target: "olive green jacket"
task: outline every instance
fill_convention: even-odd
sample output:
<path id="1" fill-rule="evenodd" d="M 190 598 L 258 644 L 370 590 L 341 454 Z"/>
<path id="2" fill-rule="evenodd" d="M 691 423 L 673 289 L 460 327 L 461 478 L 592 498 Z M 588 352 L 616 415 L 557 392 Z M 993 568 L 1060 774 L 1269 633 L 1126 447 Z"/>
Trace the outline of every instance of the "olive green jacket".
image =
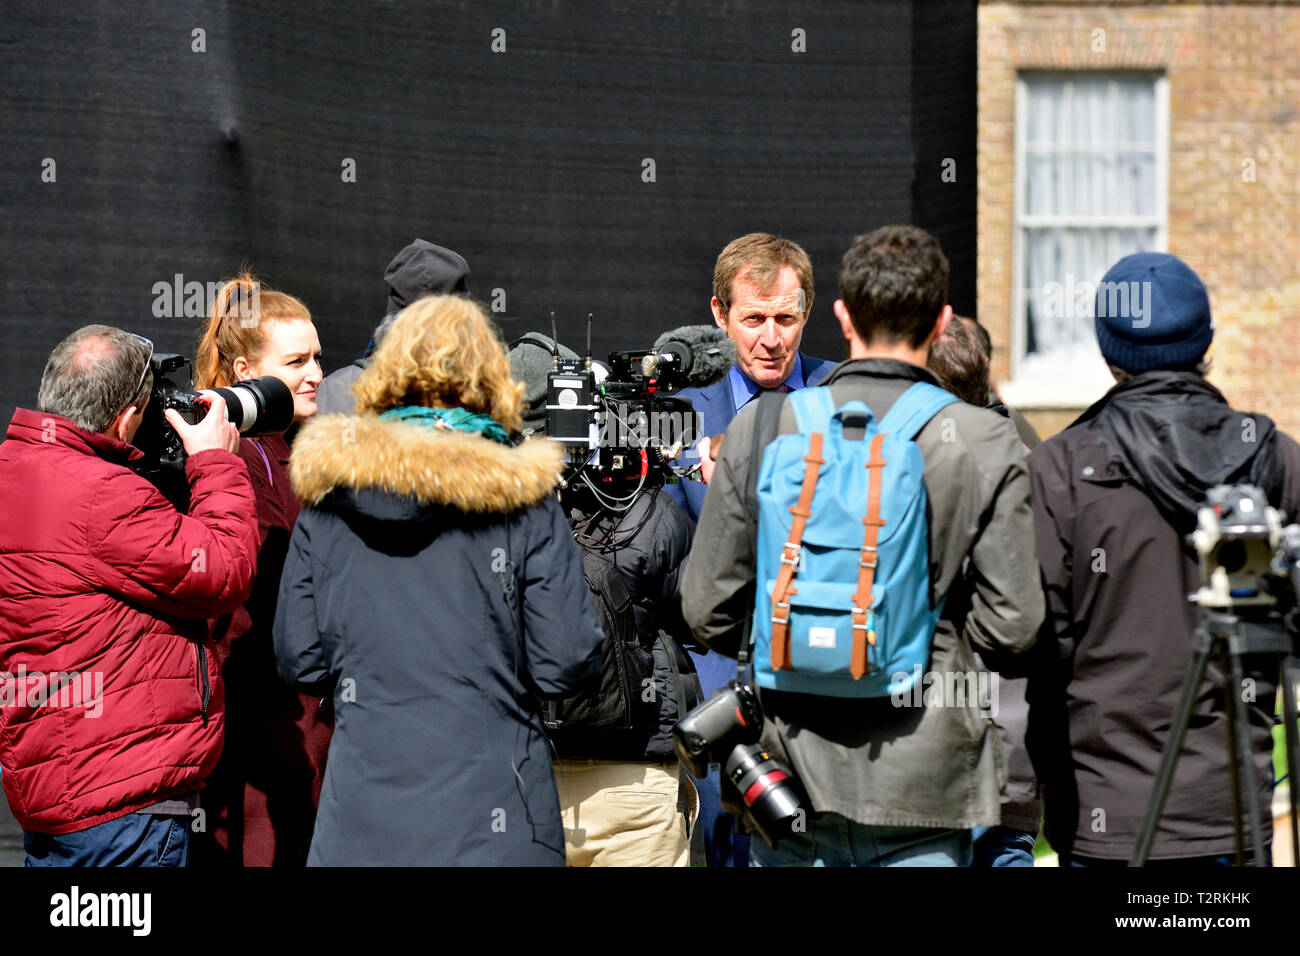
<path id="1" fill-rule="evenodd" d="M 941 410 L 915 437 L 925 462 L 932 606 L 947 595 L 920 693 L 903 697 L 855 700 L 764 690 L 759 695 L 766 714 L 764 746 L 796 772 L 817 812 L 834 812 L 866 825 L 963 828 L 1000 823 L 1000 793 L 1007 777 L 1001 743 L 978 694 L 943 693 L 944 688 L 972 687 L 981 668 L 973 649 L 994 669 L 1033 645 L 1043 614 L 1025 455 L 1012 422 L 992 411 L 957 402 Z M 736 657 L 754 604 L 757 522 L 750 504 L 755 405 L 742 411 L 727 429 L 684 575 L 683 610 L 696 638 L 718 653 Z M 927 370 L 895 359 L 864 359 L 844 363 L 826 379 L 838 406 L 855 399 L 864 401 L 879 420 L 914 381 L 936 382 Z M 787 405 L 780 411 L 779 432 L 795 432 L 794 414 Z M 995 694 L 997 685 L 986 677 L 986 689 Z"/>

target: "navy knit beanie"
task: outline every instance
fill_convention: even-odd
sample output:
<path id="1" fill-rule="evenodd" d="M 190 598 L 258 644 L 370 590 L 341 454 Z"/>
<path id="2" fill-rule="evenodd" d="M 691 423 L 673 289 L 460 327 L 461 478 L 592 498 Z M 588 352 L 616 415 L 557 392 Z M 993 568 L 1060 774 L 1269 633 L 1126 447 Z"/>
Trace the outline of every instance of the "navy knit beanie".
<path id="1" fill-rule="evenodd" d="M 1171 254 L 1149 252 L 1129 255 L 1118 261 L 1106 274 L 1098 288 L 1095 311 L 1095 326 L 1101 353 L 1109 363 L 1133 374 L 1156 369 L 1191 368 L 1202 359 L 1212 342 L 1214 328 L 1207 291 L 1202 281 L 1186 263 Z"/>

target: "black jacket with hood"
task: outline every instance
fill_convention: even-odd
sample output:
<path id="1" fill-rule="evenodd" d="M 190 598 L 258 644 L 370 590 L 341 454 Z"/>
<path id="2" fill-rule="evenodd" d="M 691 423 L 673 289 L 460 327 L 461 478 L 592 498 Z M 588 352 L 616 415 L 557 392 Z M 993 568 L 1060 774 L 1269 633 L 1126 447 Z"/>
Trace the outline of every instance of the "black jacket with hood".
<path id="1" fill-rule="evenodd" d="M 318 414 L 351 413 L 356 409 L 352 387 L 368 363 L 370 357 L 395 315 L 418 298 L 433 294 L 464 293 L 470 271 L 466 260 L 454 251 L 417 238 L 397 254 L 387 267 L 384 278 L 390 288 L 385 316 L 373 333 L 364 357 L 329 374 L 320 384 L 317 394 Z"/>
<path id="2" fill-rule="evenodd" d="M 309 858 L 309 865 L 564 865 L 564 839 L 549 748 L 533 696 L 558 697 L 599 675 L 601 634 L 568 522 L 551 494 L 561 467 L 561 451 L 544 441 L 510 448 L 475 434 L 435 430 L 367 414 L 318 416 L 304 426 L 294 446 L 290 476 L 303 502 L 282 576 L 273 637 L 280 674 L 302 689 L 334 684 L 335 726 Z"/>
<path id="3" fill-rule="evenodd" d="M 1029 749 L 1045 792 L 1047 837 L 1058 851 L 1102 859 L 1126 859 L 1132 851 L 1191 657 L 1191 638 L 1200 614 L 1186 597 L 1200 585 L 1197 556 L 1184 539 L 1210 486 L 1248 481 L 1264 488 L 1272 505 L 1300 517 L 1300 447 L 1262 415 L 1234 412 L 1215 388 L 1193 372 L 1160 370 L 1144 373 L 1117 385 L 1066 430 L 1044 442 L 1029 458 L 1037 544 L 1048 609 L 1030 682 Z M 1225 854 L 1234 846 L 1222 674 L 1215 661 L 1197 705 L 1152 855 L 1153 859 Z M 1271 675 L 1254 672 L 1250 708 L 1260 799 L 1267 809 L 1272 793 L 1271 739 L 1276 664 Z"/>
<path id="4" fill-rule="evenodd" d="M 627 511 L 617 514 L 601 508 L 590 495 L 566 495 L 570 523 L 583 546 L 594 548 L 615 565 L 632 601 L 631 611 L 642 647 L 651 649 L 653 692 L 642 692 L 630 730 L 577 732 L 553 737 L 560 756 L 568 758 L 676 763 L 671 729 L 682 715 L 700 702 L 699 680 L 683 645 L 695 643 L 681 613 L 680 585 L 695 528 L 679 505 L 659 487 L 643 491 Z"/>

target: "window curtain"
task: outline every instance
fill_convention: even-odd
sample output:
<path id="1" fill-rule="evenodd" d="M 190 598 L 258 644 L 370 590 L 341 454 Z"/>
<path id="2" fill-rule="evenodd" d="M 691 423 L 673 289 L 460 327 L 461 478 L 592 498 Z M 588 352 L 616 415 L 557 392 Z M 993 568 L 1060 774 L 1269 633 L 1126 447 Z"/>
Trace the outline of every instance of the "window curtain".
<path id="1" fill-rule="evenodd" d="M 1156 216 L 1155 77 L 1026 76 L 1025 163 L 1023 215 L 1049 221 L 1023 225 L 1024 291 L 1027 312 L 1026 361 L 1031 366 L 1045 362 L 1056 370 L 1080 360 L 1095 360 L 1098 353 L 1093 325 L 1093 296 L 1080 293 L 1080 284 L 1097 284 L 1112 264 L 1124 255 L 1155 248 L 1157 225 L 1136 225 L 1113 220 Z"/>

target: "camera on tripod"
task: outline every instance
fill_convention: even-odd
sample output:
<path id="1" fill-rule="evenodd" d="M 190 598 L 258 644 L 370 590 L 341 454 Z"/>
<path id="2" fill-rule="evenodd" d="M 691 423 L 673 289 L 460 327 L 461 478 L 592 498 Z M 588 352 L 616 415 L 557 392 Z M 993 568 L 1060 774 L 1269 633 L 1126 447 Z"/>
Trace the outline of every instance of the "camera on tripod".
<path id="1" fill-rule="evenodd" d="M 184 469 L 187 456 L 180 437 L 167 421 L 164 411 L 173 408 L 188 424 L 196 424 L 209 414 L 212 396 L 221 395 L 225 400 L 228 420 L 236 424 L 242 436 L 251 437 L 285 431 L 293 422 L 294 409 L 293 396 L 288 386 L 272 375 L 236 383 L 231 386 L 194 392 L 188 386 L 193 377 L 187 371 L 190 361 L 180 354 L 154 353 L 150 361 L 154 379 L 151 394 L 133 444 L 146 456 L 134 465 L 137 472 L 151 482 L 182 512 L 189 508 L 189 488 Z"/>
<path id="2" fill-rule="evenodd" d="M 1283 526 L 1284 515 L 1269 505 L 1263 490 L 1253 485 L 1219 485 L 1208 490 L 1206 505 L 1198 509 L 1198 528 L 1188 537 L 1198 554 L 1202 586 L 1188 598 L 1200 607 L 1266 610 L 1294 605 L 1300 586 L 1300 525 Z M 1285 587 L 1289 575 L 1292 587 Z"/>
<path id="3" fill-rule="evenodd" d="M 1226 681 L 1223 688 L 1229 765 L 1232 769 L 1234 824 L 1237 862 L 1245 862 L 1248 845 L 1255 865 L 1265 865 L 1268 855 L 1263 826 L 1265 808 L 1256 793 L 1250 715 L 1243 696 L 1232 689 L 1244 686 L 1247 658 L 1263 673 L 1261 661 L 1271 658 L 1276 662 L 1278 684 L 1282 691 L 1285 751 L 1289 768 L 1300 766 L 1300 734 L 1292 663 L 1300 651 L 1296 614 L 1300 599 L 1300 525 L 1283 526 L 1284 515 L 1269 505 L 1264 491 L 1255 485 L 1217 485 L 1208 490 L 1206 504 L 1197 510 L 1197 528 L 1187 537 L 1198 553 L 1201 586 L 1187 598 L 1200 608 L 1200 623 L 1192 635 L 1192 656 L 1129 865 L 1143 866 L 1149 858 L 1211 657 L 1219 656 Z M 1300 859 L 1300 803 L 1294 783 L 1289 789 L 1292 854 Z"/>
<path id="4" fill-rule="evenodd" d="M 807 822 L 802 789 L 794 775 L 768 754 L 759 741 L 763 723 L 763 715 L 757 696 L 749 686 L 733 680 L 680 720 L 673 729 L 674 745 L 678 758 L 696 779 L 704 779 L 711 763 L 721 764 L 725 787 L 728 782 L 739 796 L 744 817 L 772 847 Z"/>

